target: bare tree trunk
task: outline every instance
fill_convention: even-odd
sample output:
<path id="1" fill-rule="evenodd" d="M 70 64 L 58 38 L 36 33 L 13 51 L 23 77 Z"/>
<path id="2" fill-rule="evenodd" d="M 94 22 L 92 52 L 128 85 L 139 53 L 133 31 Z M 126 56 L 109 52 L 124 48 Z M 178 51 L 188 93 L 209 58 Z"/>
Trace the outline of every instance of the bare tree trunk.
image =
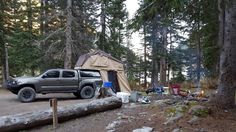
<path id="1" fill-rule="evenodd" d="M 166 55 L 167 41 L 167 28 L 165 27 L 163 27 L 163 34 L 162 32 L 163 37 L 163 41 L 162 52 L 161 50 L 162 54 L 160 62 L 160 84 L 162 85 L 166 85 L 166 69 L 167 71 L 166 62 Z"/>
<path id="2" fill-rule="evenodd" d="M 72 42 L 73 44 L 72 37 L 72 22 L 73 18 L 72 13 L 72 0 L 67 0 L 67 23 L 66 27 L 67 25 L 66 30 L 66 44 L 65 53 L 64 68 L 68 69 L 72 68 Z"/>
<path id="3" fill-rule="evenodd" d="M 212 102 L 213 100 L 217 105 L 222 107 L 229 108 L 234 107 L 235 103 L 235 99 L 236 79 L 236 50 L 236 0 L 232 0 L 232 1 L 229 6 L 228 4 L 226 7 L 224 1 L 219 0 L 218 2 L 220 2 L 217 4 L 221 5 L 221 15 L 225 13 L 225 16 L 222 21 L 221 16 L 220 18 L 220 22 L 221 22 L 220 26 L 219 39 L 222 43 L 221 45 L 220 66 L 220 74 L 218 84 L 219 82 L 218 89 L 217 93 L 215 97 L 216 98 L 212 98 Z"/>

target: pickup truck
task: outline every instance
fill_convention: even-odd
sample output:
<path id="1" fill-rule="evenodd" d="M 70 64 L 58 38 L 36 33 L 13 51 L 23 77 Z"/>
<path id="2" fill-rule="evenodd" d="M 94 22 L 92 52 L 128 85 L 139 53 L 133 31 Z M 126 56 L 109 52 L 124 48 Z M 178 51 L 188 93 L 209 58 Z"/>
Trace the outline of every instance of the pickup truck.
<path id="1" fill-rule="evenodd" d="M 23 77 L 13 78 L 7 81 L 6 88 L 13 93 L 17 95 L 18 95 L 18 99 L 22 102 L 31 102 L 35 100 L 36 96 L 36 94 L 59 93 L 73 93 L 76 97 L 80 98 L 85 99 L 93 98 L 95 94 L 95 91 L 97 87 L 101 87 L 103 82 L 101 78 L 100 73 L 98 70 L 86 69 L 79 69 L 75 70 L 69 69 L 51 69 L 36 77 Z"/>

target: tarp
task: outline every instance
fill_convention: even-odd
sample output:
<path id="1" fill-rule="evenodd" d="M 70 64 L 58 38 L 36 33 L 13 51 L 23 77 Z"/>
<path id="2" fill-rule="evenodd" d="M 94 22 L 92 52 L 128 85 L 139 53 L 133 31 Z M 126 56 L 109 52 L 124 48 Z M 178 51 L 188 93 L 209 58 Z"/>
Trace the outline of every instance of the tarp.
<path id="1" fill-rule="evenodd" d="M 78 60 L 75 66 L 76 70 L 77 68 L 88 69 L 96 69 L 100 71 L 103 81 L 108 81 L 108 71 L 116 71 L 117 73 L 117 78 L 121 92 L 125 92 L 130 93 L 131 91 L 128 81 L 125 75 L 124 67 L 122 62 L 101 50 L 97 50 L 84 55 L 81 55 Z"/>

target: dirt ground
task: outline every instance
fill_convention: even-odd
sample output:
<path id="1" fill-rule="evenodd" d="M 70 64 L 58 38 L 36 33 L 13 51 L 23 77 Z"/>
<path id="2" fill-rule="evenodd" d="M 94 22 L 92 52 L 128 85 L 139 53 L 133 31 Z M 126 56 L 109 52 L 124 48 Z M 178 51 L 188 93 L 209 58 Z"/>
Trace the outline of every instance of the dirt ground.
<path id="1" fill-rule="evenodd" d="M 73 95 L 68 93 L 66 94 L 56 94 L 38 95 L 37 94 L 36 99 L 34 102 L 28 103 L 22 103 L 18 100 L 17 95 L 13 94 L 8 91 L 0 89 L 0 116 L 4 116 L 8 115 L 21 113 L 28 112 L 36 111 L 50 108 L 49 103 L 49 99 L 54 98 L 58 98 L 58 106 L 64 106 L 78 103 L 86 101 L 89 101 L 87 100 L 82 100 L 78 99 L 74 96 Z"/>
<path id="2" fill-rule="evenodd" d="M 53 131 L 60 132 L 76 132 L 74 131 L 82 132 L 86 131 L 87 132 L 131 132 L 136 129 L 144 127 L 144 126 L 153 128 L 153 132 L 191 132 L 189 131 L 198 132 L 236 132 L 236 109 L 227 110 L 215 109 L 208 115 L 205 117 L 199 117 L 199 119 L 192 124 L 187 122 L 194 117 L 187 112 L 185 112 L 183 117 L 178 120 L 174 122 L 169 124 L 165 124 L 167 117 L 166 112 L 169 108 L 174 106 L 167 105 L 161 106 L 153 103 L 149 104 L 129 103 L 130 104 L 125 104 L 119 109 L 94 114 L 84 117 L 69 121 L 68 122 L 60 123 L 59 127 L 55 130 L 52 129 L 52 125 L 45 126 L 32 129 L 27 131 L 34 132 L 49 132 Z"/>
<path id="3" fill-rule="evenodd" d="M 94 114 L 65 122 L 59 123 L 59 126 L 56 130 L 52 129 L 52 125 L 43 126 L 34 128 L 29 130 L 24 130 L 31 132 L 92 132 L 131 132 L 135 129 L 144 127 L 144 126 L 153 128 L 153 132 L 173 132 L 171 131 L 180 132 L 187 132 L 191 131 L 196 132 L 236 132 L 236 109 L 225 110 L 217 109 L 212 110 L 211 114 L 210 114 L 205 117 L 200 117 L 193 125 L 187 122 L 194 117 L 187 112 L 185 112 L 183 117 L 178 120 L 173 122 L 174 123 L 166 124 L 167 119 L 166 110 L 174 105 L 158 105 L 154 103 L 157 98 L 152 98 L 152 104 L 147 104 L 133 103 L 123 104 L 122 108 Z M 49 108 L 48 99 L 52 97 L 61 97 L 59 102 L 59 106 L 68 105 L 89 100 L 79 100 L 73 97 L 73 95 L 67 94 L 58 94 L 42 96 L 38 97 L 37 102 L 29 103 L 20 103 L 15 95 L 13 95 L 8 92 L 4 91 L 5 92 L 0 91 L 0 116 L 12 114 Z"/>

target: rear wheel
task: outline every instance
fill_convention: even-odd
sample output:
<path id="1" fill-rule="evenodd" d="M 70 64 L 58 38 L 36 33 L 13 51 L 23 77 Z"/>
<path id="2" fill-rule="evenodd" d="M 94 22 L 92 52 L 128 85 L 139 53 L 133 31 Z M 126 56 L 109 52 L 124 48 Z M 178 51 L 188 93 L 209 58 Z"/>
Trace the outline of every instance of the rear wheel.
<path id="1" fill-rule="evenodd" d="M 20 101 L 25 103 L 34 101 L 35 97 L 36 97 L 36 93 L 34 89 L 30 87 L 25 87 L 21 89 L 18 93 L 18 98 Z"/>
<path id="2" fill-rule="evenodd" d="M 86 86 L 82 88 L 80 92 L 80 97 L 83 99 L 88 99 L 93 98 L 95 94 L 95 90 L 90 86 Z"/>

